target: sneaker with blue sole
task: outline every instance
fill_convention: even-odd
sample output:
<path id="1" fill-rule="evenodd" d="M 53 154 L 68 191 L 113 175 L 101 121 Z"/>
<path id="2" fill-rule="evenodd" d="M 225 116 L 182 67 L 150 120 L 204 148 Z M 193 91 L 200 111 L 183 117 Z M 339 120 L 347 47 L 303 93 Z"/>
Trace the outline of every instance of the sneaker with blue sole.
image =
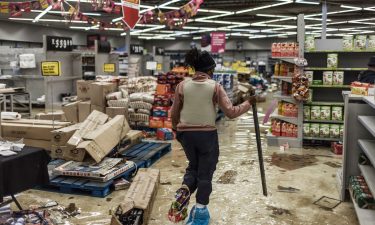
<path id="1" fill-rule="evenodd" d="M 198 208 L 195 206 L 194 206 L 191 211 L 189 217 L 188 221 L 187 221 L 186 225 L 208 225 L 210 221 L 210 215 L 207 207 L 202 208 Z"/>

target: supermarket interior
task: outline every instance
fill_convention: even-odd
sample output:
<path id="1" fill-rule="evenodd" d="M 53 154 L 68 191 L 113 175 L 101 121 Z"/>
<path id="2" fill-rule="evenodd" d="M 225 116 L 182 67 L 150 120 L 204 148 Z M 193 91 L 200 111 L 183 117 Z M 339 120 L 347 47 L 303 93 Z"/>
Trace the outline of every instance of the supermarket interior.
<path id="1" fill-rule="evenodd" d="M 375 1 L 369 0 L 65 0 L 3 0 L 0 6 L 0 225 L 174 225 L 375 225 Z"/>

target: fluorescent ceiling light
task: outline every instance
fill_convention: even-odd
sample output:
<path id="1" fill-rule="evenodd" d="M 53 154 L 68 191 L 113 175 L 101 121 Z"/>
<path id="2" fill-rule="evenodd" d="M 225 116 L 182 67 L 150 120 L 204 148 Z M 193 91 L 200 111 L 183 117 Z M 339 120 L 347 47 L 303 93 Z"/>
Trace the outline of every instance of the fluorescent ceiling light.
<path id="1" fill-rule="evenodd" d="M 236 14 L 240 14 L 249 12 L 254 11 L 255 11 L 268 8 L 279 6 L 287 4 L 293 3 L 293 1 L 287 1 L 279 3 L 263 6 L 257 7 L 249 9 L 243 10 L 241 10 L 234 13 Z"/>
<path id="2" fill-rule="evenodd" d="M 38 22 L 46 13 L 52 9 L 52 5 L 49 6 L 43 11 L 38 15 L 37 15 L 33 21 L 33 23 Z"/>
<path id="3" fill-rule="evenodd" d="M 71 14 L 67 11 L 54 11 L 50 10 L 52 11 L 48 11 L 48 14 L 55 14 L 66 15 Z M 88 13 L 84 12 L 81 14 L 89 16 L 101 16 L 101 14 L 99 13 Z M 31 10 L 31 12 L 34 12 L 39 13 L 44 11 L 42 10 Z"/>
<path id="4" fill-rule="evenodd" d="M 263 17 L 270 17 L 285 18 L 289 18 L 290 16 L 277 15 L 267 14 L 256 14 L 256 16 Z"/>
<path id="5" fill-rule="evenodd" d="M 340 5 L 341 8 L 353 9 L 358 10 L 362 10 L 363 8 L 362 7 L 358 7 L 346 5 Z"/>
<path id="6" fill-rule="evenodd" d="M 296 0 L 296 2 L 294 3 L 306 4 L 319 5 L 321 3 L 319 2 L 314 2 L 302 0 Z"/>
<path id="7" fill-rule="evenodd" d="M 196 37 L 193 37 L 193 40 L 201 40 L 203 38 L 200 36 Z"/>
<path id="8" fill-rule="evenodd" d="M 75 23 L 86 24 L 89 22 L 85 21 L 79 21 L 71 20 L 73 21 L 68 20 L 54 19 L 39 19 L 39 22 L 53 22 L 70 23 Z M 12 17 L 7 19 L 10 19 L 8 20 L 24 21 L 32 21 L 35 19 L 29 18 L 20 18 Z"/>
<path id="9" fill-rule="evenodd" d="M 133 31 L 130 33 L 133 34 L 142 33 L 150 31 L 157 30 L 165 28 L 165 27 L 164 25 L 160 25 L 160 26 L 149 28 L 141 30 Z"/>

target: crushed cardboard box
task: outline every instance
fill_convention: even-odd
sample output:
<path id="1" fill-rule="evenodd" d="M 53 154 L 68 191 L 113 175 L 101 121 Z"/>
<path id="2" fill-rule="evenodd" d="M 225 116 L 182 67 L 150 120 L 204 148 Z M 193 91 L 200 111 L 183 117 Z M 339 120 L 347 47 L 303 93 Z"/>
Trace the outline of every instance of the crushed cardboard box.
<path id="1" fill-rule="evenodd" d="M 103 125 L 108 119 L 108 115 L 105 114 L 98 111 L 93 111 L 85 121 L 81 124 L 81 128 L 74 133 L 72 137 L 68 140 L 68 144 L 71 145 L 76 146 L 81 142 L 83 141 L 82 138 L 84 136 L 88 133 L 97 129 L 99 125 Z"/>
<path id="2" fill-rule="evenodd" d="M 76 147 L 67 145 L 65 146 L 60 146 L 52 145 L 51 148 L 51 157 L 55 159 L 61 159 L 79 161 L 83 161 L 85 157 L 85 152 L 80 151 L 76 150 Z"/>
<path id="3" fill-rule="evenodd" d="M 75 124 L 73 125 L 59 129 L 54 130 L 50 133 L 52 133 L 52 137 L 51 144 L 54 145 L 59 146 L 63 146 L 67 145 L 68 140 L 72 137 L 75 132 L 80 129 L 81 125 L 82 124 Z"/>
<path id="4" fill-rule="evenodd" d="M 113 149 L 126 135 L 130 131 L 130 127 L 124 116 L 117 116 L 110 121 L 94 130 L 83 135 L 82 139 L 86 141 L 80 143 L 77 147 L 78 150 L 84 149 L 95 161 L 99 163 L 102 159 L 110 153 Z"/>
<path id="5" fill-rule="evenodd" d="M 64 112 L 54 112 L 52 113 L 39 113 L 36 115 L 36 119 L 43 120 L 49 120 L 66 121 L 65 115 Z"/>
<path id="6" fill-rule="evenodd" d="M 96 106 L 105 107 L 106 105 L 106 96 L 110 93 L 115 92 L 117 88 L 117 85 L 114 83 L 96 82 L 90 84 L 89 92 L 91 99 L 91 104 Z"/>
<path id="7" fill-rule="evenodd" d="M 124 210 L 124 212 L 130 211 L 129 206 L 134 206 L 134 208 L 144 210 L 143 221 L 143 225 L 147 225 L 150 216 L 157 192 L 158 187 L 160 180 L 160 171 L 157 169 L 145 169 L 141 168 L 138 172 L 131 185 L 125 197 L 124 203 L 120 205 Z M 121 224 L 114 215 L 112 216 L 112 220 L 111 225 L 119 225 Z"/>
<path id="8" fill-rule="evenodd" d="M 90 115 L 91 111 L 91 102 L 89 101 L 85 101 L 87 102 L 82 102 L 78 103 L 78 118 L 79 122 L 82 122 Z"/>
<path id="9" fill-rule="evenodd" d="M 62 109 L 65 114 L 67 121 L 74 123 L 78 123 L 78 103 L 80 102 L 72 102 L 74 103 L 70 103 L 63 106 Z"/>
<path id="10" fill-rule="evenodd" d="M 94 81 L 79 80 L 76 82 L 77 92 L 77 96 L 79 100 L 84 100 L 82 101 L 90 100 L 90 83 L 91 85 Z"/>

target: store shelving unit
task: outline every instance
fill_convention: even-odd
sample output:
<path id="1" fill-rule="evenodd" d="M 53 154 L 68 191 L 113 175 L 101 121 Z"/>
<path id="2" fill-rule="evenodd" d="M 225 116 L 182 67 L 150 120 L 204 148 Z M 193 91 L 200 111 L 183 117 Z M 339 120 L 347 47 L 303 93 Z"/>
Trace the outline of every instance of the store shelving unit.
<path id="1" fill-rule="evenodd" d="M 323 123 L 338 124 L 342 124 L 345 122 L 343 121 L 326 120 L 304 120 L 304 122 L 313 123 Z"/>
<path id="2" fill-rule="evenodd" d="M 305 140 L 312 140 L 327 141 L 340 141 L 340 139 L 336 138 L 332 138 L 316 137 L 304 137 Z"/>
<path id="3" fill-rule="evenodd" d="M 344 141 L 344 154 L 342 171 L 343 171 L 341 191 L 340 196 L 341 200 L 347 200 L 349 195 L 353 202 L 358 219 L 361 225 L 367 225 L 374 224 L 375 218 L 375 210 L 363 209 L 359 208 L 350 191 L 350 195 L 347 194 L 349 189 L 349 178 L 352 176 L 362 175 L 366 181 L 372 194 L 375 195 L 375 113 L 375 100 L 374 96 L 367 97 L 349 94 L 351 92 L 344 92 L 345 106 L 345 118 Z M 367 156 L 372 165 L 362 165 L 358 164 L 359 155 L 363 153 Z"/>
<path id="4" fill-rule="evenodd" d="M 279 146 L 283 145 L 287 143 L 291 147 L 298 148 L 302 147 L 303 123 L 303 104 L 297 101 L 290 95 L 282 95 L 281 92 L 276 92 L 273 97 L 279 101 L 282 101 L 290 103 L 296 104 L 298 108 L 298 117 L 286 117 L 278 114 L 277 109 L 272 113 L 270 117 L 294 124 L 298 126 L 298 137 L 292 137 L 274 136 L 271 134 L 267 134 L 267 141 L 269 146 Z M 298 22 L 298 33 L 299 53 L 300 57 L 304 55 L 304 40 L 305 28 L 304 15 L 300 14 L 298 17 L 297 24 Z M 294 59 L 296 57 L 277 57 L 272 59 L 274 59 L 289 63 L 295 64 Z M 282 81 L 280 82 L 285 82 L 292 83 L 292 76 L 274 76 L 273 78 Z M 299 72 L 303 72 L 303 67 L 298 67 Z"/>
<path id="5" fill-rule="evenodd" d="M 306 67 L 305 70 L 309 70 L 322 71 L 360 71 L 367 70 L 367 68 L 335 68 L 319 67 Z"/>

